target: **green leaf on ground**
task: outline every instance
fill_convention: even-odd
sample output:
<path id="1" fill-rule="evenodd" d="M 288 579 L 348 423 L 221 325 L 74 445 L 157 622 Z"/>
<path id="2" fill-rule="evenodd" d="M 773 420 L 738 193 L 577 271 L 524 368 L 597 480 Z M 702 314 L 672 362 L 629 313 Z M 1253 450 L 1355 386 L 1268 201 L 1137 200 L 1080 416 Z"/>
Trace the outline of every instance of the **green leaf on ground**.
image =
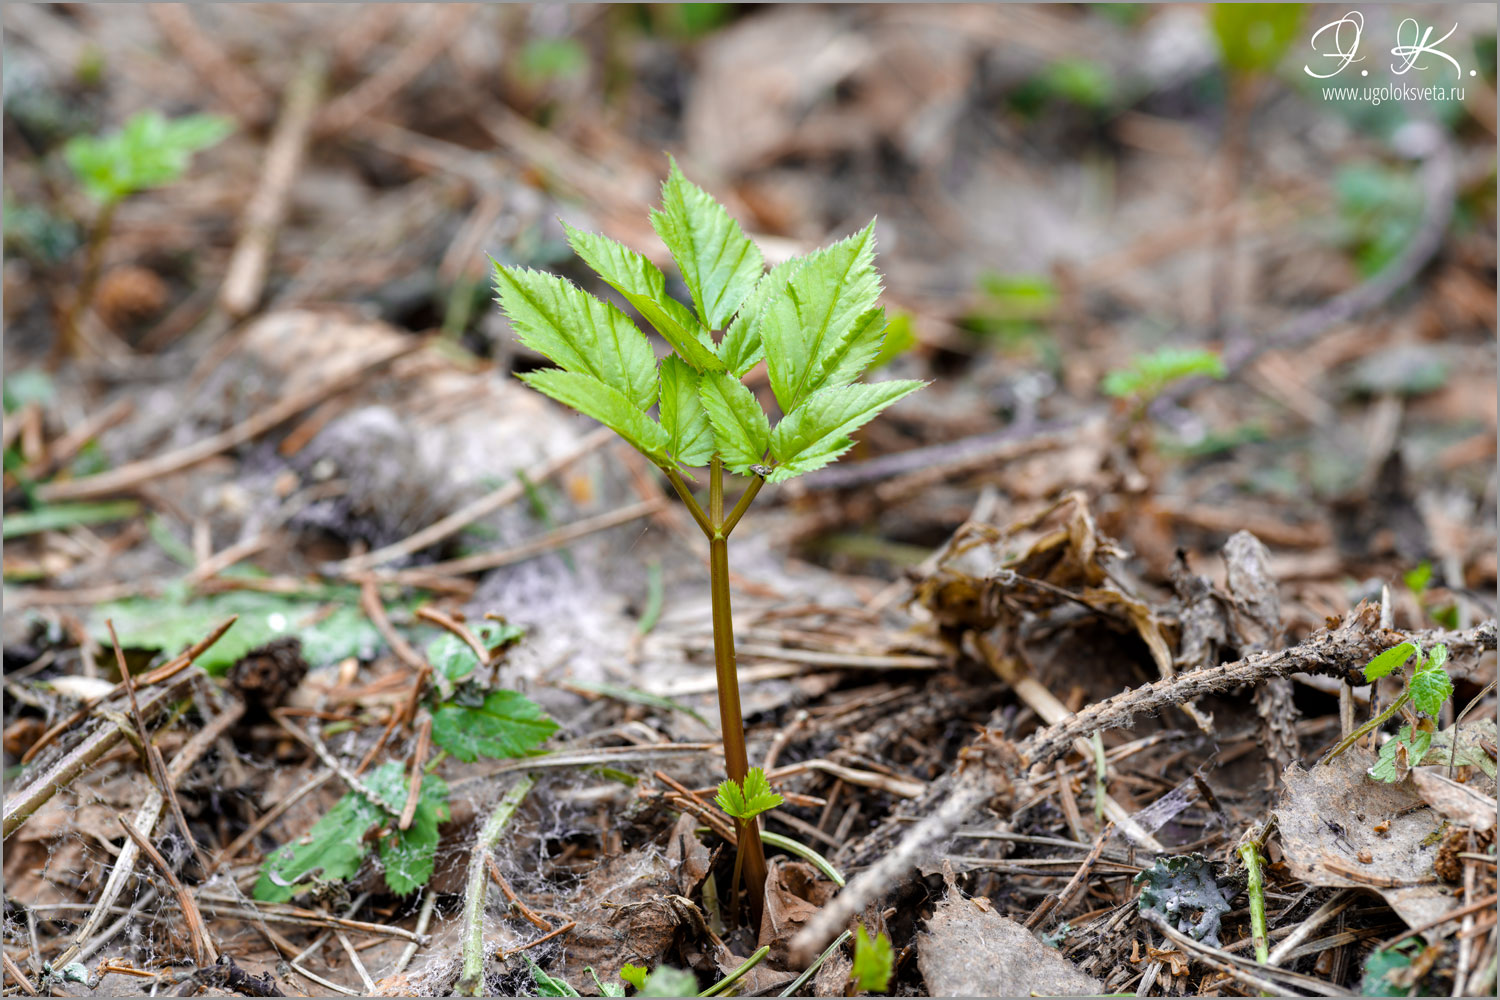
<path id="1" fill-rule="evenodd" d="M 559 276 L 520 267 L 494 266 L 494 276 L 499 304 L 523 343 L 576 376 L 588 376 L 612 390 L 633 409 L 642 413 L 655 403 L 657 390 L 656 358 L 643 332 L 618 308 L 595 297 Z"/>
<path id="2" fill-rule="evenodd" d="M 395 823 L 395 818 L 357 792 L 349 792 L 303 837 L 272 852 L 265 861 L 260 878 L 253 890 L 254 899 L 267 902 L 286 902 L 318 881 L 340 881 L 354 876 L 375 843 L 367 834 Z M 386 869 L 386 882 L 393 892 L 404 895 L 430 879 L 438 839 L 437 826 L 448 818 L 447 783 L 433 774 L 423 778 L 418 807 L 410 830 L 392 832 L 381 838 L 381 857 Z M 370 791 L 389 802 L 405 802 L 408 782 L 403 764 L 394 760 L 373 771 L 365 781 Z"/>
<path id="3" fill-rule="evenodd" d="M 1210 350 L 1166 347 L 1149 354 L 1136 356 L 1128 367 L 1110 372 L 1102 381 L 1101 388 L 1106 395 L 1118 398 L 1134 398 L 1147 402 L 1153 400 L 1172 384 L 1187 377 L 1200 376 L 1221 379 L 1226 377 L 1227 371 L 1219 355 Z"/>
<path id="4" fill-rule="evenodd" d="M 716 796 L 716 802 L 727 814 L 742 820 L 747 820 L 782 804 L 784 800 L 782 796 L 772 790 L 763 770 L 759 768 L 749 768 L 742 786 L 731 779 L 725 779 L 719 786 Z"/>
<path id="5" fill-rule="evenodd" d="M 481 756 L 500 759 L 522 756 L 548 738 L 558 727 L 534 702 L 515 691 L 497 690 L 487 694 L 482 705 L 472 707 L 449 702 L 438 706 L 432 713 L 432 741 L 464 762 L 471 763 Z"/>
<path id="6" fill-rule="evenodd" d="M 745 236 L 738 222 L 707 192 L 687 180 L 673 158 L 668 179 L 662 185 L 662 208 L 652 212 L 651 222 L 675 260 L 692 295 L 700 319 L 710 330 L 719 330 L 729 322 L 761 277 L 765 267 L 760 249 Z"/>
<path id="7" fill-rule="evenodd" d="M 638 991 L 638 997 L 675 998 L 698 996 L 699 987 L 695 976 L 689 971 L 663 965 L 652 971 Z"/>
<path id="8" fill-rule="evenodd" d="M 523 956 L 526 960 L 537 988 L 537 995 L 543 997 L 578 997 L 582 995 L 563 979 L 559 977 L 553 977 L 543 970 L 528 956 Z"/>
<path id="9" fill-rule="evenodd" d="M 1436 717 L 1442 706 L 1453 694 L 1453 684 L 1445 669 L 1448 651 L 1446 646 L 1441 644 L 1434 647 L 1426 660 L 1422 662 L 1413 673 L 1409 687 L 1414 705 L 1428 716 Z"/>
<path id="10" fill-rule="evenodd" d="M 626 963 L 619 970 L 619 978 L 639 990 L 644 989 L 648 971 L 646 967 Z"/>
<path id="11" fill-rule="evenodd" d="M 427 660 L 435 672 L 451 681 L 459 681 L 471 674 L 479 665 L 478 658 L 468 643 L 452 633 L 445 632 L 428 644 L 425 651 Z M 469 629 L 484 647 L 493 652 L 503 646 L 514 644 L 524 636 L 524 628 L 507 623 L 487 619 L 476 623 L 469 623 Z"/>
<path id="12" fill-rule="evenodd" d="M 738 474 L 748 474 L 752 466 L 761 462 L 769 444 L 771 433 L 768 419 L 751 390 L 735 378 L 725 373 L 703 375 L 699 388 L 700 397 L 713 431 L 717 449 L 725 467 Z"/>
<path id="13" fill-rule="evenodd" d="M 857 926 L 854 956 L 850 975 L 857 993 L 883 993 L 887 991 L 894 967 L 894 953 L 889 937 L 882 931 L 872 940 L 863 924 Z"/>

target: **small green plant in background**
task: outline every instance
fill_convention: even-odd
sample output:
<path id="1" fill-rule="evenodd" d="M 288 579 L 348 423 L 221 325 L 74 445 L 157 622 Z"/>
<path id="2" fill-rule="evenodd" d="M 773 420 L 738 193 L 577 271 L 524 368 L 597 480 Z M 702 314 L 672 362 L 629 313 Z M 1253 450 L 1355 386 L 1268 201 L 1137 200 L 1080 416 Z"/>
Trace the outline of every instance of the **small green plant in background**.
<path id="1" fill-rule="evenodd" d="M 373 771 L 363 782 L 370 796 L 352 789 L 306 835 L 269 853 L 253 892 L 256 900 L 284 903 L 317 882 L 342 881 L 354 876 L 372 851 L 378 850 L 389 890 L 403 896 L 424 885 L 431 878 L 438 841 L 438 826 L 450 817 L 448 784 L 432 772 L 442 757 L 428 763 L 420 779 L 417 804 L 410 823 L 403 828 L 400 823 L 412 780 L 404 763 L 392 760 Z M 429 699 L 433 744 L 443 752 L 470 763 L 482 756 L 498 759 L 526 756 L 558 729 L 533 702 L 513 690 L 487 689 L 473 677 L 480 665 L 478 655 L 457 636 L 445 634 L 429 643 L 425 652 L 434 672 L 434 690 Z M 519 640 L 522 630 L 502 622 L 485 621 L 470 629 L 491 654 Z"/>
<path id="2" fill-rule="evenodd" d="M 980 296 L 962 320 L 963 327 L 983 336 L 995 338 L 1002 350 L 1011 355 L 1030 355 L 1054 373 L 1060 370 L 1061 355 L 1048 327 L 1058 308 L 1060 296 L 1055 284 L 1044 275 L 991 273 L 982 276 L 978 283 Z"/>
<path id="3" fill-rule="evenodd" d="M 79 182 L 99 207 L 89 234 L 83 274 L 60 327 L 57 357 L 77 352 L 77 324 L 91 301 L 101 265 L 103 247 L 108 237 L 116 207 L 126 198 L 141 191 L 174 183 L 186 172 L 194 153 L 214 146 L 233 130 L 232 120 L 216 115 L 192 115 L 170 120 L 154 110 L 133 115 L 119 131 L 102 136 L 76 136 L 64 146 L 63 157 Z"/>
<path id="4" fill-rule="evenodd" d="M 888 990 L 894 969 L 894 953 L 890 938 L 882 931 L 872 939 L 863 924 L 857 927 L 854 953 L 850 976 L 850 987 L 853 995 L 864 993 L 884 993 Z"/>
<path id="5" fill-rule="evenodd" d="M 577 255 L 651 324 L 672 349 L 660 362 L 645 335 L 623 311 L 559 277 L 521 267 L 494 266 L 498 301 L 522 343 L 559 366 L 519 375 L 528 385 L 612 429 L 663 471 L 709 542 L 716 679 L 728 777 L 744 788 L 748 773 L 731 620 L 727 540 L 764 484 L 782 482 L 833 463 L 854 445 L 850 435 L 893 403 L 925 385 L 921 381 L 858 382 L 885 345 L 888 322 L 877 302 L 883 289 L 874 262 L 874 224 L 827 247 L 766 269 L 761 251 L 709 194 L 686 179 L 674 161 L 651 223 L 669 251 L 691 295 L 691 308 L 667 294 L 665 274 L 642 255 L 606 237 L 565 227 Z M 754 819 L 736 819 L 752 927 L 760 922 L 766 869 L 759 829 Z M 742 378 L 762 360 L 781 415 L 776 424 Z M 725 471 L 748 478 L 737 504 L 725 508 Z M 683 476 L 708 468 L 708 503 L 701 505 Z"/>
<path id="6" fill-rule="evenodd" d="M 1199 376 L 1217 379 L 1225 378 L 1227 373 L 1221 357 L 1214 351 L 1192 348 L 1164 347 L 1151 353 L 1135 356 L 1127 367 L 1110 371 L 1101 382 L 1101 390 L 1108 396 L 1131 401 L 1133 410 L 1143 411 L 1168 388 L 1182 379 Z"/>
<path id="7" fill-rule="evenodd" d="M 1407 997 L 1413 994 L 1418 978 L 1413 967 L 1415 958 L 1425 949 L 1422 939 L 1413 937 L 1387 948 L 1376 949 L 1365 959 L 1361 989 L 1362 995 L 1368 997 Z"/>
<path id="8" fill-rule="evenodd" d="M 1409 716 L 1396 737 L 1382 745 L 1377 761 L 1370 771 L 1371 778 L 1387 782 L 1399 781 L 1410 768 L 1420 765 L 1434 742 L 1433 722 L 1443 705 L 1453 694 L 1452 682 L 1445 668 L 1448 652 L 1446 645 L 1438 644 L 1427 654 L 1416 642 L 1406 641 L 1380 653 L 1367 664 L 1363 671 L 1365 679 L 1372 683 L 1400 672 L 1405 681 L 1403 693 L 1388 707 L 1342 740 L 1324 759 L 1330 761 L 1356 742 L 1411 705 L 1421 716 Z"/>
<path id="9" fill-rule="evenodd" d="M 1233 76 L 1246 76 L 1268 74 L 1274 71 L 1294 41 L 1298 39 L 1305 5 L 1294 3 L 1220 3 L 1213 6 L 1209 18 L 1211 28 L 1225 66 Z"/>

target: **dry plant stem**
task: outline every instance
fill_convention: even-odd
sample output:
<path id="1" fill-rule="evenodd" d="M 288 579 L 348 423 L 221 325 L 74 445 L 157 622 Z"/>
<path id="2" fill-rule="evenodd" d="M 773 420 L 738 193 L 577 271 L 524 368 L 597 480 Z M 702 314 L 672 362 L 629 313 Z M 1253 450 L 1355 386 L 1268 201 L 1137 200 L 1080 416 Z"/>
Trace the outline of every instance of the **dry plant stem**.
<path id="1" fill-rule="evenodd" d="M 1355 902 L 1358 897 L 1353 891 L 1345 889 L 1337 893 L 1298 926 L 1271 951 L 1265 964 L 1279 966 L 1317 930 L 1338 914 Z"/>
<path id="2" fill-rule="evenodd" d="M 1405 692 L 1386 709 L 1342 739 L 1319 763 L 1326 764 L 1336 758 L 1366 735 L 1382 725 L 1396 714 L 1406 704 L 1411 700 L 1410 692 Z"/>
<path id="3" fill-rule="evenodd" d="M 288 211 L 291 189 L 298 174 L 308 142 L 313 118 L 323 91 L 326 72 L 323 54 L 311 50 L 302 55 L 297 73 L 287 90 L 284 104 L 265 154 L 265 161 L 257 189 L 245 207 L 241 235 L 232 254 L 218 298 L 220 307 L 233 318 L 244 317 L 256 306 L 264 289 L 275 240 Z"/>
<path id="4" fill-rule="evenodd" d="M 431 728 L 431 717 L 424 714 L 418 733 L 416 748 L 412 758 L 408 795 L 398 823 L 399 830 L 408 830 L 413 822 L 415 812 L 420 800 L 420 793 L 423 777 L 423 770 L 429 751 Z"/>
<path id="5" fill-rule="evenodd" d="M 190 932 L 195 961 L 200 967 L 217 961 L 218 956 L 196 902 L 149 839 L 134 828 L 120 815 L 119 823 L 129 837 L 164 876 L 177 898 Z"/>
<path id="6" fill-rule="evenodd" d="M 122 739 L 126 728 L 112 721 L 107 722 L 30 783 L 5 801 L 3 819 L 3 836 L 7 838 L 60 789 L 65 787 L 101 758 Z M 141 701 L 141 712 L 149 717 L 167 706 L 175 699 L 179 688 L 190 680 L 190 676 L 180 676 Z"/>
<path id="7" fill-rule="evenodd" d="M 426 891 L 420 909 L 415 929 L 415 933 L 420 937 L 426 935 L 435 907 L 438 894 L 429 887 Z M 391 975 L 398 975 L 404 971 L 420 947 L 420 942 L 412 941 L 405 946 L 392 971 Z"/>
<path id="8" fill-rule="evenodd" d="M 10 956 L 8 952 L 0 953 L 3 958 L 4 969 L 9 976 L 14 979 L 21 990 L 28 995 L 33 996 L 40 995 L 26 976 Z"/>
<path id="9" fill-rule="evenodd" d="M 525 775 L 509 790 L 491 813 L 472 848 L 467 875 L 462 924 L 462 967 L 456 988 L 457 996 L 482 996 L 484 966 L 486 955 L 483 937 L 484 913 L 488 884 L 486 858 L 536 781 L 531 775 Z"/>
<path id="10" fill-rule="evenodd" d="M 394 817 L 400 816 L 403 810 L 372 791 L 352 772 L 335 757 L 322 742 L 292 724 L 278 710 L 271 713 L 274 721 L 305 746 L 312 750 L 327 767 L 331 769 L 343 780 L 350 790 L 356 792 Z M 316 723 L 316 716 L 311 720 Z"/>
<path id="11" fill-rule="evenodd" d="M 346 369 L 304 390 L 291 394 L 229 429 L 176 450 L 127 464 L 98 474 L 43 484 L 37 491 L 38 499 L 45 502 L 68 500 L 95 499 L 129 491 L 207 460 L 229 449 L 252 440 L 335 393 L 343 391 L 366 380 L 373 370 L 419 350 L 426 345 L 426 339 L 404 338 L 395 344 L 372 351 Z"/>

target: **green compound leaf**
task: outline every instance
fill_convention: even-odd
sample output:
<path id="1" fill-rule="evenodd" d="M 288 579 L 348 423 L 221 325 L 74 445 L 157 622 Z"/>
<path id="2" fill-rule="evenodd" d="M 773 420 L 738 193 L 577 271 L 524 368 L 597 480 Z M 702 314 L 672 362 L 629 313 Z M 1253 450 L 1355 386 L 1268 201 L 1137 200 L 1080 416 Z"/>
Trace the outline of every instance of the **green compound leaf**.
<path id="1" fill-rule="evenodd" d="M 857 927 L 854 955 L 851 972 L 856 993 L 883 993 L 887 991 L 894 967 L 894 953 L 889 937 L 882 931 L 872 940 L 863 924 Z"/>
<path id="2" fill-rule="evenodd" d="M 468 706 L 447 702 L 434 709 L 432 716 L 432 738 L 435 743 L 462 761 L 471 763 L 481 756 L 501 759 L 521 756 L 547 739 L 558 727 L 534 702 L 515 691 L 497 690 L 489 693 L 480 706 Z"/>
<path id="3" fill-rule="evenodd" d="M 556 369 L 544 369 L 518 375 L 526 384 L 571 408 L 604 424 L 658 465 L 666 464 L 668 436 L 664 429 L 617 390 L 589 375 Z M 657 384 L 653 378 L 652 393 L 656 392 Z"/>
<path id="4" fill-rule="evenodd" d="M 503 267 L 496 263 L 494 273 L 498 302 L 524 344 L 571 373 L 589 376 L 620 394 L 637 411 L 646 411 L 656 402 L 657 384 L 655 356 L 644 334 L 616 306 L 599 300 L 561 277 L 521 267 Z"/>
<path id="5" fill-rule="evenodd" d="M 661 385 L 660 422 L 668 437 L 667 450 L 679 464 L 690 467 L 700 467 L 708 464 L 715 451 L 714 433 L 700 396 L 700 377 L 687 362 L 676 356 L 663 358 L 660 370 Z"/>
<path id="6" fill-rule="evenodd" d="M 888 324 L 884 308 L 874 308 L 860 314 L 823 360 L 816 377 L 810 381 L 813 393 L 823 387 L 843 387 L 860 377 L 882 349 Z"/>
<path id="7" fill-rule="evenodd" d="M 314 881 L 340 881 L 354 876 L 375 843 L 366 834 L 394 823 L 396 819 L 358 793 L 349 792 L 305 836 L 270 853 L 252 895 L 259 901 L 286 902 L 312 885 Z M 381 857 L 386 870 L 386 882 L 393 892 L 404 895 L 430 879 L 438 839 L 437 826 L 448 818 L 447 783 L 434 775 L 424 776 L 412 827 L 406 831 L 393 831 L 381 840 Z M 392 760 L 371 773 L 366 783 L 371 792 L 390 802 L 405 802 L 408 781 L 402 764 Z"/>
<path id="8" fill-rule="evenodd" d="M 700 384 L 700 398 L 712 427 L 717 449 L 727 468 L 739 474 L 749 474 L 752 467 L 762 461 L 771 436 L 769 421 L 753 393 L 739 381 L 726 373 L 704 374 Z"/>
<path id="9" fill-rule="evenodd" d="M 819 468 L 834 460 L 851 446 L 848 436 L 896 401 L 923 387 L 926 383 L 914 380 L 895 380 L 883 382 L 823 388 L 779 422 L 771 436 L 771 452 L 779 464 L 768 477 L 768 482 L 780 482 Z"/>
<path id="10" fill-rule="evenodd" d="M 710 330 L 719 330 L 729 322 L 761 277 L 765 267 L 761 251 L 746 237 L 739 225 L 711 195 L 687 180 L 673 158 L 668 179 L 662 186 L 662 209 L 652 212 L 651 222 L 675 260 L 692 295 L 699 317 Z"/>
<path id="11" fill-rule="evenodd" d="M 1408 641 L 1386 650 L 1374 657 L 1366 666 L 1363 671 L 1365 679 L 1372 682 L 1389 675 L 1404 664 L 1414 654 L 1419 653 L 1419 647 L 1414 643 Z"/>
<path id="12" fill-rule="evenodd" d="M 785 292 L 771 297 L 760 324 L 771 386 L 784 412 L 790 413 L 820 385 L 822 368 L 863 312 L 873 307 L 881 292 L 880 278 L 874 267 L 874 220 L 863 231 L 805 257 L 790 278 Z"/>
<path id="13" fill-rule="evenodd" d="M 1438 645 L 1433 649 L 1430 657 L 1417 668 L 1411 679 L 1409 688 L 1415 707 L 1429 716 L 1436 717 L 1442 706 L 1453 694 L 1453 685 L 1444 667 L 1447 657 L 1446 645 Z"/>
<path id="14" fill-rule="evenodd" d="M 666 293 L 664 273 L 642 255 L 604 236 L 580 231 L 564 223 L 570 245 L 584 262 L 646 318 L 681 357 L 696 370 L 719 371 L 724 367 L 714 352 L 712 338 L 691 311 Z"/>
<path id="15" fill-rule="evenodd" d="M 720 784 L 716 796 L 716 802 L 727 814 L 742 820 L 747 820 L 782 804 L 784 800 L 782 796 L 772 790 L 761 768 L 750 768 L 742 786 L 728 778 Z"/>
<path id="16" fill-rule="evenodd" d="M 478 666 L 478 658 L 468 644 L 455 635 L 446 632 L 428 644 L 425 651 L 427 659 L 435 672 L 451 681 L 457 682 L 472 673 Z M 524 629 L 518 626 L 490 620 L 470 624 L 470 630 L 488 650 L 493 651 L 500 647 L 515 643 L 524 636 Z"/>
<path id="17" fill-rule="evenodd" d="M 764 357 L 761 329 L 767 305 L 776 297 L 786 293 L 787 284 L 802 262 L 802 258 L 792 258 L 777 265 L 761 278 L 745 301 L 719 344 L 719 356 L 729 371 L 740 378 Z"/>
<path id="18" fill-rule="evenodd" d="M 64 146 L 64 159 L 91 196 L 104 203 L 112 203 L 139 191 L 168 184 L 178 179 L 186 170 L 194 153 L 217 144 L 235 128 L 231 119 L 210 115 L 192 115 L 170 120 L 153 110 L 134 115 L 118 132 L 99 137 L 77 136 Z"/>
<path id="19" fill-rule="evenodd" d="M 1101 383 L 1101 389 L 1107 395 L 1118 398 L 1136 398 L 1147 402 L 1152 401 L 1174 382 L 1192 376 L 1203 376 L 1218 379 L 1226 377 L 1227 371 L 1219 354 L 1209 350 L 1166 347 L 1147 355 L 1137 355 L 1129 367 L 1110 372 Z"/>

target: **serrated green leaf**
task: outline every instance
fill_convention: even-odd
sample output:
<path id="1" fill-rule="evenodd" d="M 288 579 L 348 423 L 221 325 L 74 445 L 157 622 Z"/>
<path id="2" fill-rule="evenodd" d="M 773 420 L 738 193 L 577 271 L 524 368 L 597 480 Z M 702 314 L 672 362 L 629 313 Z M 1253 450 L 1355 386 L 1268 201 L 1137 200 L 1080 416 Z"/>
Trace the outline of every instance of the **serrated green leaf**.
<path id="1" fill-rule="evenodd" d="M 838 387 L 847 385 L 859 378 L 881 350 L 888 326 L 884 308 L 873 308 L 859 315 L 822 361 L 817 375 L 809 381 L 810 393 L 826 386 Z"/>
<path id="2" fill-rule="evenodd" d="M 374 844 L 366 836 L 372 828 L 393 822 L 395 818 L 357 792 L 347 793 L 305 836 L 272 852 L 266 859 L 261 876 L 253 891 L 254 899 L 270 902 L 284 902 L 310 887 L 313 878 L 323 881 L 345 880 L 355 875 Z M 437 826 L 448 818 L 446 782 L 433 775 L 424 776 L 412 827 L 406 831 L 394 831 L 382 841 L 381 853 L 389 888 L 401 895 L 425 883 L 431 874 L 438 839 Z M 408 790 L 404 765 L 392 760 L 373 771 L 365 781 L 371 793 L 389 802 L 404 802 Z"/>
<path id="3" fill-rule="evenodd" d="M 772 790 L 761 768 L 750 768 L 742 786 L 731 779 L 727 779 L 720 784 L 716 796 L 716 803 L 728 814 L 742 820 L 747 820 L 782 804 L 784 800 L 782 796 Z"/>
<path id="4" fill-rule="evenodd" d="M 1373 681 L 1389 675 L 1404 664 L 1420 648 L 1415 644 L 1408 641 L 1386 650 L 1374 657 L 1364 668 L 1364 676 L 1367 681 Z"/>
<path id="5" fill-rule="evenodd" d="M 537 995 L 543 997 L 578 997 L 582 995 L 562 978 L 551 976 L 543 970 L 528 956 L 524 956 L 529 967 L 538 991 Z"/>
<path id="6" fill-rule="evenodd" d="M 564 223 L 570 245 L 584 262 L 646 318 L 668 342 L 677 354 L 696 370 L 718 371 L 724 368 L 714 350 L 712 337 L 690 310 L 666 293 L 664 275 L 650 260 L 622 244 L 601 235 L 583 232 Z"/>
<path id="7" fill-rule="evenodd" d="M 771 436 L 769 421 L 753 393 L 735 378 L 726 373 L 705 374 L 700 383 L 700 397 L 712 428 L 717 449 L 726 467 L 736 473 L 749 474 L 751 467 L 762 461 Z"/>
<path id="8" fill-rule="evenodd" d="M 662 360 L 660 372 L 661 382 L 660 422 L 668 437 L 667 450 L 678 463 L 691 468 L 707 465 L 715 450 L 714 434 L 699 393 L 700 377 L 682 358 L 670 356 Z"/>
<path id="9" fill-rule="evenodd" d="M 820 377 L 822 366 L 861 314 L 873 307 L 881 292 L 880 278 L 874 267 L 874 221 L 865 230 L 805 257 L 789 279 L 785 293 L 771 296 L 760 324 L 772 389 L 784 412 L 789 413 L 811 395 Z"/>
<path id="10" fill-rule="evenodd" d="M 478 666 L 478 658 L 470 646 L 456 635 L 446 632 L 430 642 L 425 649 L 426 658 L 435 672 L 451 681 L 459 681 L 474 671 Z M 493 651 L 500 647 L 517 642 L 524 636 L 524 629 L 518 626 L 487 619 L 470 625 L 470 630 L 488 650 Z"/>
<path id="11" fill-rule="evenodd" d="M 1387 741 L 1379 748 L 1376 761 L 1368 770 L 1369 776 L 1375 780 L 1387 783 L 1394 783 L 1404 777 L 1405 772 L 1400 768 L 1397 755 L 1402 745 L 1402 736 L 1409 734 L 1409 727 L 1403 727 L 1401 736 Z"/>
<path id="12" fill-rule="evenodd" d="M 802 262 L 802 258 L 791 258 L 777 265 L 761 278 L 743 304 L 721 340 L 718 349 L 719 356 L 729 371 L 738 377 L 742 376 L 764 357 L 764 348 L 760 332 L 766 307 L 773 298 L 785 294 L 787 284 Z"/>
<path id="13" fill-rule="evenodd" d="M 556 369 L 544 369 L 520 374 L 519 378 L 535 389 L 612 429 L 635 448 L 661 466 L 668 462 L 666 451 L 668 435 L 657 422 L 632 404 L 626 397 L 610 386 L 589 375 Z M 657 385 L 653 380 L 653 395 Z"/>
<path id="14" fill-rule="evenodd" d="M 1432 657 L 1414 672 L 1408 688 L 1417 709 L 1432 717 L 1437 717 L 1442 705 L 1453 695 L 1453 685 L 1443 665 L 1446 661 L 1447 651 L 1445 646 L 1439 645 L 1432 652 Z"/>
<path id="15" fill-rule="evenodd" d="M 418 801 L 410 827 L 404 831 L 396 830 L 381 841 L 380 855 L 387 887 L 396 895 L 406 895 L 426 884 L 433 874 L 440 824 L 449 820 L 448 787 L 443 778 L 430 774 L 422 777 Z M 408 792 L 407 777 L 398 761 L 382 766 L 386 774 L 386 787 L 378 788 L 372 783 L 371 790 L 394 803 L 404 803 Z"/>
<path id="16" fill-rule="evenodd" d="M 519 757 L 546 740 L 558 727 L 534 702 L 515 691 L 496 690 L 489 693 L 481 706 L 466 706 L 448 702 L 437 707 L 432 714 L 432 741 L 464 762 L 471 763 L 480 756 L 499 758 Z"/>
<path id="17" fill-rule="evenodd" d="M 644 989 L 648 971 L 646 967 L 625 963 L 620 969 L 618 974 L 620 979 L 640 990 Z"/>
<path id="18" fill-rule="evenodd" d="M 724 328 L 760 279 L 765 267 L 760 249 L 745 236 L 738 222 L 709 194 L 686 179 L 673 158 L 668 179 L 662 186 L 662 209 L 652 212 L 651 223 L 673 256 L 692 295 L 699 317 L 710 330 Z"/>
<path id="19" fill-rule="evenodd" d="M 1118 398 L 1134 397 L 1146 401 L 1153 400 L 1174 382 L 1187 377 L 1198 376 L 1222 379 L 1228 374 L 1221 357 L 1216 353 L 1205 349 L 1166 347 L 1149 354 L 1136 355 L 1129 367 L 1109 372 L 1101 383 L 1101 389 L 1107 395 Z"/>
<path id="20" fill-rule="evenodd" d="M 891 942 L 883 931 L 872 940 L 863 924 L 857 926 L 854 956 L 850 975 L 853 981 L 855 993 L 884 993 L 888 989 L 894 966 L 894 954 Z"/>
<path id="21" fill-rule="evenodd" d="M 1409 766 L 1413 767 L 1420 766 L 1432 744 L 1434 735 L 1431 730 L 1419 730 L 1407 741 L 1409 760 Z"/>
<path id="22" fill-rule="evenodd" d="M 895 380 L 821 389 L 779 422 L 771 436 L 771 451 L 778 464 L 768 478 L 768 482 L 779 482 L 826 465 L 849 447 L 848 436 L 895 402 L 926 384 L 915 380 Z"/>
<path id="23" fill-rule="evenodd" d="M 568 372 L 588 376 L 616 391 L 638 411 L 646 411 L 656 402 L 657 384 L 655 356 L 643 332 L 618 308 L 591 295 L 561 277 L 521 267 L 505 267 L 495 264 L 494 273 L 498 302 L 523 344 L 548 358 Z"/>

